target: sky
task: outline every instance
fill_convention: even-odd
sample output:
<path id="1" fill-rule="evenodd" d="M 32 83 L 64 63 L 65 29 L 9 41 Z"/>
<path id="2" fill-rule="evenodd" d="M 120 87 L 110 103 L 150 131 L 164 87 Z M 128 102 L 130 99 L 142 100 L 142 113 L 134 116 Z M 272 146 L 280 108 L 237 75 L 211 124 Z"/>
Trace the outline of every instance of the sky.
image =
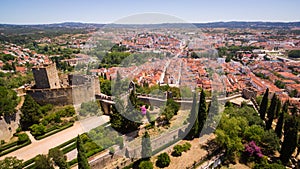
<path id="1" fill-rule="evenodd" d="M 187 22 L 200 23 L 223 21 L 278 21 L 285 22 L 300 21 L 300 0 L 1 0 L 0 23 L 5 24 L 42 24 L 68 22 L 101 23 L 114 23 L 122 18 L 137 14 L 150 13 L 169 15 L 180 19 Z"/>

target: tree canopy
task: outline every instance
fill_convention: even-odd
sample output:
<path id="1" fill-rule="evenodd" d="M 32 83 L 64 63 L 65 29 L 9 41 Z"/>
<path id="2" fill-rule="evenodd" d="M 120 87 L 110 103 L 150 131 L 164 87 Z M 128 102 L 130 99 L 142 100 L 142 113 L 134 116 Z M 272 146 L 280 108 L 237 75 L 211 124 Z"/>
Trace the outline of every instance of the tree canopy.
<path id="1" fill-rule="evenodd" d="M 7 116 L 14 115 L 12 114 L 16 113 L 16 109 L 15 109 L 18 103 L 17 100 L 17 93 L 12 90 L 6 88 L 2 86 L 0 86 L 0 116 L 4 116 L 3 115 Z"/>
<path id="2" fill-rule="evenodd" d="M 83 148 L 82 141 L 79 135 L 78 134 L 76 142 L 77 152 L 78 152 L 77 154 L 78 168 L 81 169 L 90 169 L 90 164 L 89 166 L 88 160 L 85 153 L 86 153 L 85 149 Z"/>
<path id="3" fill-rule="evenodd" d="M 33 125 L 34 124 L 38 124 L 41 116 L 42 114 L 41 115 L 40 105 L 37 104 L 30 95 L 26 95 L 25 98 L 25 100 L 21 109 L 22 114 L 21 117 L 21 121 L 20 119 L 21 125 L 23 130 L 28 130 L 29 126 Z"/>

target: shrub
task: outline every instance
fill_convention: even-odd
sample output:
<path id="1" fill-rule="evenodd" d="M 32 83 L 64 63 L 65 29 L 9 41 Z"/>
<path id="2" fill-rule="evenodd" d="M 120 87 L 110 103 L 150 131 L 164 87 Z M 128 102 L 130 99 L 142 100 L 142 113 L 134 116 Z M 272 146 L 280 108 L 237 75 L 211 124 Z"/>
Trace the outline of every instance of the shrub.
<path id="1" fill-rule="evenodd" d="M 29 140 L 29 136 L 25 133 L 20 133 L 22 134 L 18 134 L 18 144 L 20 144 L 24 143 Z"/>
<path id="2" fill-rule="evenodd" d="M 156 166 L 161 167 L 159 168 L 163 168 L 169 166 L 170 162 L 170 158 L 168 154 L 167 153 L 163 153 L 159 155 L 157 161 L 156 162 Z"/>
<path id="3" fill-rule="evenodd" d="M 173 156 L 177 157 L 182 155 L 183 149 L 181 145 L 177 145 L 173 147 L 173 149 L 172 156 Z"/>
<path id="4" fill-rule="evenodd" d="M 139 164 L 138 168 L 141 169 L 153 169 L 153 165 L 151 161 L 143 161 Z"/>
<path id="5" fill-rule="evenodd" d="M 35 124 L 30 127 L 31 133 L 32 135 L 36 136 L 43 135 L 45 133 L 46 127 L 42 124 Z"/>
<path id="6" fill-rule="evenodd" d="M 46 105 L 45 105 L 41 107 L 40 108 L 41 112 L 44 114 L 53 109 L 53 105 L 52 104 L 48 104 Z"/>
<path id="7" fill-rule="evenodd" d="M 61 114 L 62 117 L 70 117 L 74 115 L 75 115 L 75 110 L 73 106 L 68 106 L 64 109 L 65 111 L 64 110 L 65 114 Z"/>
<path id="8" fill-rule="evenodd" d="M 183 151 L 185 152 L 189 150 L 190 150 L 191 146 L 191 144 L 187 142 L 186 143 L 182 145 Z"/>
<path id="9" fill-rule="evenodd" d="M 99 146 L 94 142 L 86 142 L 83 147 L 84 147 L 85 151 L 88 152 L 99 148 Z"/>
<path id="10" fill-rule="evenodd" d="M 181 156 L 182 154 L 182 152 L 186 152 L 186 151 L 190 150 L 191 146 L 191 144 L 187 142 L 186 143 L 182 145 L 178 145 L 174 146 L 172 154 L 172 156 L 176 156 L 174 157 Z"/>

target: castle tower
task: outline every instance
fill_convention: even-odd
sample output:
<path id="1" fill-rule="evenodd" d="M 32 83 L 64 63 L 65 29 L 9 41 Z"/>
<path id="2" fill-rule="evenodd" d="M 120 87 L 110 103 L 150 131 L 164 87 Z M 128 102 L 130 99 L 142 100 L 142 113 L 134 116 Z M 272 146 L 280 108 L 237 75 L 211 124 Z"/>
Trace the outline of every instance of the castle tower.
<path id="1" fill-rule="evenodd" d="M 37 89 L 44 89 L 48 88 L 52 89 L 56 88 L 60 88 L 60 82 L 57 71 L 55 63 L 51 64 L 45 64 L 42 66 L 36 66 L 32 68 L 33 76 L 34 74 L 35 84 Z"/>

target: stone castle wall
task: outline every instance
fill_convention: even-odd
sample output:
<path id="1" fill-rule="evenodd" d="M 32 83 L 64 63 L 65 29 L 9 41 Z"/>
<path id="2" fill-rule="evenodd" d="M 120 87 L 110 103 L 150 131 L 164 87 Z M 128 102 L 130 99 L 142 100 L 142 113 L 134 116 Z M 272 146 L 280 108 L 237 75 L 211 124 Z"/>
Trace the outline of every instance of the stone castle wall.
<path id="1" fill-rule="evenodd" d="M 66 105 L 73 104 L 72 95 L 72 88 L 70 87 L 66 87 L 68 88 L 49 89 L 32 89 L 26 90 L 27 94 L 28 94 L 38 103 L 42 105 L 48 104 L 59 105 Z"/>
<path id="2" fill-rule="evenodd" d="M 60 82 L 57 71 L 56 66 L 55 64 L 51 64 L 49 65 L 33 67 L 32 69 L 36 85 L 36 88 L 41 89 L 49 88 L 53 89 L 56 88 L 60 88 Z"/>
<path id="3" fill-rule="evenodd" d="M 93 84 L 88 84 L 63 88 L 51 89 L 30 89 L 26 90 L 27 94 L 28 94 L 33 97 L 34 100 L 38 103 L 42 105 L 48 104 L 59 105 L 68 105 L 72 104 L 79 105 L 83 102 L 92 101 L 90 100 L 95 100 L 95 95 L 94 82 Z"/>

